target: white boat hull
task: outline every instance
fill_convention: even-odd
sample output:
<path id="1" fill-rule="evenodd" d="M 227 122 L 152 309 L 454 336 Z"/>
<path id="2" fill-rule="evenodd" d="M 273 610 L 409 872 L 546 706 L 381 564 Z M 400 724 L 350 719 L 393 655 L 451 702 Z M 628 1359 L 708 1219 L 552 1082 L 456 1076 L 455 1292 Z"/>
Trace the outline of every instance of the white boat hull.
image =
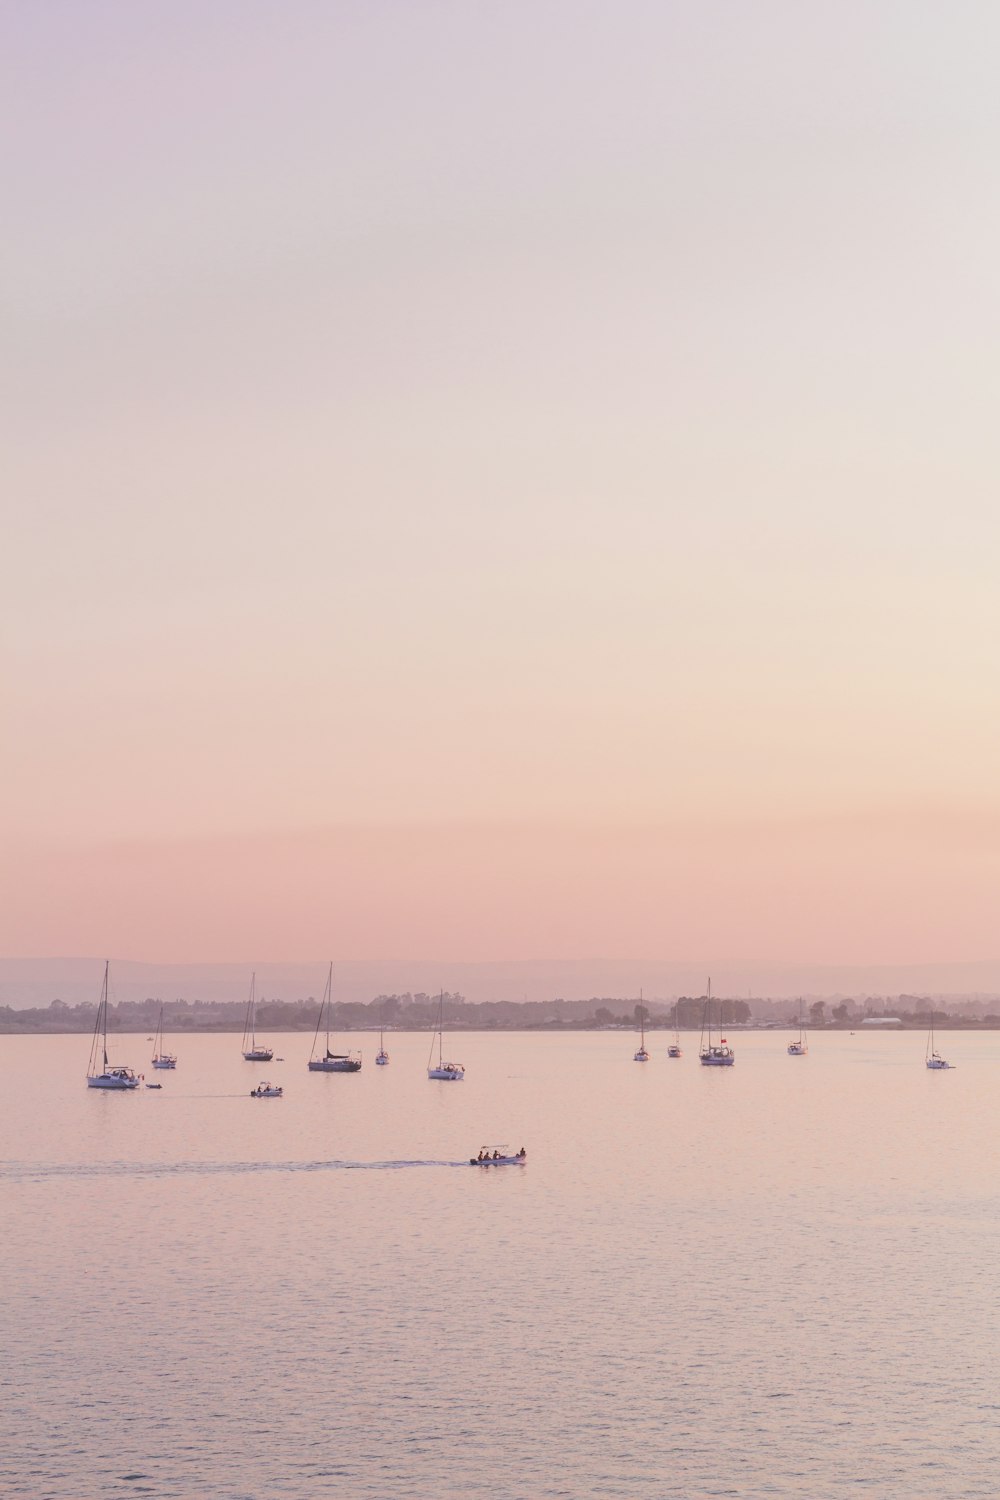
<path id="1" fill-rule="evenodd" d="M 275 1098 L 283 1096 L 283 1087 L 266 1087 L 250 1091 L 250 1098 Z"/>
<path id="2" fill-rule="evenodd" d="M 92 1088 L 121 1091 L 138 1089 L 140 1082 L 138 1077 L 115 1073 L 87 1077 L 87 1086 Z"/>
<path id="3" fill-rule="evenodd" d="M 650 1054 L 645 1049 L 641 1049 L 634 1054 L 634 1060 L 637 1062 L 644 1063 L 650 1061 Z"/>
<path id="4" fill-rule="evenodd" d="M 735 1061 L 734 1053 L 728 1052 L 724 1054 L 715 1052 L 709 1053 L 703 1053 L 700 1057 L 701 1064 L 705 1066 L 716 1067 L 724 1067 L 733 1066 Z"/>
<path id="5" fill-rule="evenodd" d="M 176 1058 L 161 1058 L 152 1059 L 152 1065 L 154 1069 L 175 1069 L 177 1065 Z"/>
<path id="6" fill-rule="evenodd" d="M 505 1156 L 497 1158 L 488 1158 L 481 1160 L 473 1158 L 469 1158 L 469 1166 L 475 1166 L 486 1167 L 507 1165 L 511 1164 L 522 1165 L 526 1164 L 526 1156 Z"/>
<path id="7" fill-rule="evenodd" d="M 804 1044 L 796 1043 L 788 1044 L 787 1051 L 788 1056 L 806 1056 L 808 1049 Z"/>
<path id="8" fill-rule="evenodd" d="M 387 1066 L 390 1060 L 388 1053 L 381 1053 L 376 1056 L 375 1061 L 377 1066 Z"/>
<path id="9" fill-rule="evenodd" d="M 452 1081 L 464 1081 L 464 1067 L 443 1067 L 438 1068 L 428 1068 L 428 1078 L 433 1080 Z"/>
<path id="10" fill-rule="evenodd" d="M 926 1068 L 933 1070 L 948 1070 L 953 1066 L 942 1058 L 936 1056 L 926 1059 Z"/>
<path id="11" fill-rule="evenodd" d="M 668 1058 L 675 1059 L 680 1059 L 682 1056 L 682 1052 L 679 1046 L 672 1045 L 668 1047 L 667 1054 Z"/>

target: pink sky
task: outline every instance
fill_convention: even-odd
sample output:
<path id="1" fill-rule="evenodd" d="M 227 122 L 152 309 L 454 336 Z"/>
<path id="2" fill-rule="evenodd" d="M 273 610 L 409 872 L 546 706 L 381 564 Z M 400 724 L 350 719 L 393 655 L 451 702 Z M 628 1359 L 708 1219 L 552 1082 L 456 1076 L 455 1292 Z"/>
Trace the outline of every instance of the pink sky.
<path id="1" fill-rule="evenodd" d="M 991 68 L 1000 20 L 978 8 L 892 4 L 828 14 L 771 2 L 742 12 L 715 5 L 319 6 L 17 8 L 0 21 L 9 162 L 8 329 L 1 351 L 10 432 L 1 464 L 0 954 L 92 953 L 155 958 L 706 956 L 827 962 L 916 962 L 991 957 L 1000 886 L 997 532 L 992 334 L 1000 216 L 993 182 L 1000 109 Z"/>

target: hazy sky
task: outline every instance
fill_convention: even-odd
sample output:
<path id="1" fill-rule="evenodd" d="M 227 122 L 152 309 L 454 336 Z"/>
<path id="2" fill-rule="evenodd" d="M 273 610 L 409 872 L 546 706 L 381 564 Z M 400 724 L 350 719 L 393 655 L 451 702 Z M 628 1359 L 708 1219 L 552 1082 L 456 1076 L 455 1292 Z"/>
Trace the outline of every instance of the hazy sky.
<path id="1" fill-rule="evenodd" d="M 69 3 L 7 5 L 0 18 L 4 225 L 2 303 L 0 952 L 162 958 L 663 956 L 865 962 L 994 956 L 1000 883 L 997 333 L 1000 12 L 990 5 L 922 3 L 412 3 Z"/>

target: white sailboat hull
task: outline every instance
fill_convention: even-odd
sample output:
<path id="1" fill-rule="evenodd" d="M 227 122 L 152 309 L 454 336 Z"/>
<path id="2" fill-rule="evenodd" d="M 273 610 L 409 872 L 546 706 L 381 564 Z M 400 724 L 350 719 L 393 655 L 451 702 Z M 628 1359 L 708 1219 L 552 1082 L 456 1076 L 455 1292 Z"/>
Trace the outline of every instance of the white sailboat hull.
<path id="1" fill-rule="evenodd" d="M 714 1051 L 700 1054 L 700 1061 L 702 1065 L 707 1066 L 722 1067 L 733 1066 L 735 1061 L 735 1055 L 727 1050 L 725 1053 Z"/>
<path id="2" fill-rule="evenodd" d="M 926 1059 L 926 1068 L 934 1070 L 949 1070 L 952 1066 L 950 1063 L 941 1057 L 935 1055 Z"/>
<path id="3" fill-rule="evenodd" d="M 650 1055 L 643 1047 L 634 1054 L 634 1061 L 642 1063 L 650 1061 Z"/>
<path id="4" fill-rule="evenodd" d="M 169 1057 L 160 1057 L 152 1059 L 152 1066 L 156 1069 L 175 1069 L 177 1065 L 177 1058 Z"/>
<path id="5" fill-rule="evenodd" d="M 804 1043 L 793 1042 L 787 1046 L 787 1054 L 790 1056 L 803 1056 L 807 1055 L 808 1049 Z"/>
<path id="6" fill-rule="evenodd" d="M 376 1056 L 375 1060 L 376 1066 L 387 1066 L 390 1060 L 388 1053 L 381 1052 Z"/>
<path id="7" fill-rule="evenodd" d="M 446 1081 L 464 1081 L 464 1067 L 457 1065 L 452 1066 L 443 1066 L 435 1068 L 428 1068 L 428 1078 Z"/>
<path id="8" fill-rule="evenodd" d="M 138 1089 L 140 1081 L 136 1076 L 117 1072 L 87 1077 L 87 1084 L 89 1088 L 123 1091 Z"/>
<path id="9" fill-rule="evenodd" d="M 679 1045 L 672 1044 L 668 1047 L 667 1052 L 668 1058 L 674 1059 L 678 1059 L 682 1057 L 682 1051 Z"/>

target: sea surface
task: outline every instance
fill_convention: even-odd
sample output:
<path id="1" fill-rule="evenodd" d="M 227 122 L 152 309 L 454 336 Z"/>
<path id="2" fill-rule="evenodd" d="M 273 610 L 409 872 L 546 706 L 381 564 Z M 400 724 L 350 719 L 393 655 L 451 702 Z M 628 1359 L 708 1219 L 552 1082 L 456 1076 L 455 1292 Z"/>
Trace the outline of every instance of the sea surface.
<path id="1" fill-rule="evenodd" d="M 307 1074 L 309 1035 L 273 1037 L 281 1063 L 245 1064 L 236 1035 L 174 1036 L 178 1071 L 154 1074 L 145 1036 L 115 1037 L 111 1056 L 164 1086 L 123 1096 L 85 1088 L 89 1037 L 0 1037 L 0 1495 L 37 1500 L 138 1496 L 263 1500 L 275 1497 L 623 1497 L 952 1497 L 1000 1495 L 1000 1033 L 940 1033 L 954 1071 L 927 1072 L 922 1035 L 814 1035 L 808 1058 L 786 1056 L 787 1033 L 731 1034 L 738 1060 L 731 1071 L 699 1067 L 696 1036 L 685 1035 L 683 1060 L 666 1059 L 667 1034 L 652 1032 L 648 1065 L 635 1064 L 630 1033 L 453 1035 L 445 1050 L 467 1066 L 463 1084 L 427 1080 L 428 1036 L 387 1033 L 391 1065 L 376 1069 L 377 1036 L 351 1037 L 366 1059 L 356 1076 Z M 483 1145 L 527 1146 L 527 1166 L 482 1170 L 464 1164 Z M 264 1076 L 285 1085 L 284 1099 L 254 1101 L 248 1090 Z"/>

